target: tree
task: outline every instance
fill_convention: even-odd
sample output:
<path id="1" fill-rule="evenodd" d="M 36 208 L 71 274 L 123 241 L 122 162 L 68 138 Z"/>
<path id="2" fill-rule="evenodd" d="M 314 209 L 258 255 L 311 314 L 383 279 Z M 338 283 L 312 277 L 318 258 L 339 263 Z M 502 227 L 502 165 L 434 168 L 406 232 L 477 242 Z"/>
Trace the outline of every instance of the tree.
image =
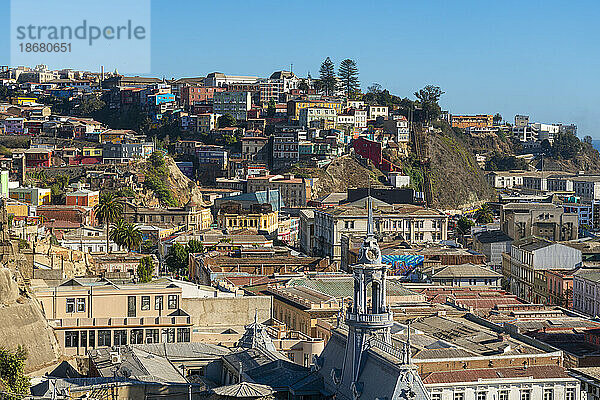
<path id="1" fill-rule="evenodd" d="M 152 277 L 154 270 L 154 265 L 152 257 L 148 256 L 142 258 L 139 263 L 137 269 L 137 274 L 139 282 L 144 283 L 152 281 Z"/>
<path id="2" fill-rule="evenodd" d="M 130 251 L 134 250 L 139 248 L 142 242 L 142 235 L 140 229 L 135 224 L 131 223 L 125 223 L 123 234 L 123 246 Z"/>
<path id="3" fill-rule="evenodd" d="M 119 219 L 116 223 L 112 224 L 109 236 L 110 240 L 112 240 L 120 248 L 125 246 L 125 241 L 124 237 L 126 228 L 126 223 L 123 219 Z"/>
<path id="4" fill-rule="evenodd" d="M 306 79 L 302 78 L 299 83 L 298 85 L 298 89 L 303 92 L 307 92 L 309 90 L 309 86 L 307 82 L 306 83 Z"/>
<path id="5" fill-rule="evenodd" d="M 523 170 L 527 169 L 527 163 L 525 160 L 516 157 L 512 155 L 506 155 L 495 152 L 487 158 L 485 168 L 488 171 L 500 171 L 519 170 Z"/>
<path id="6" fill-rule="evenodd" d="M 186 248 L 188 254 L 200 253 L 204 252 L 204 248 L 203 243 L 198 240 L 192 239 L 187 243 Z"/>
<path id="7" fill-rule="evenodd" d="M 10 399 L 20 399 L 29 393 L 30 381 L 29 377 L 25 375 L 25 364 L 27 357 L 27 352 L 20 344 L 15 351 L 11 351 L 4 348 L 0 348 L 0 382 L 7 392 L 14 394 L 5 396 Z"/>
<path id="8" fill-rule="evenodd" d="M 500 125 L 503 119 L 502 115 L 500 113 L 496 113 L 493 118 L 493 123 L 496 125 Z"/>
<path id="9" fill-rule="evenodd" d="M 381 93 L 383 89 L 381 85 L 378 83 L 373 83 L 367 88 L 367 92 L 372 94 L 376 94 Z"/>
<path id="10" fill-rule="evenodd" d="M 457 222 L 457 230 L 460 235 L 463 236 L 469 232 L 471 227 L 474 226 L 474 222 L 470 219 L 464 216 L 462 216 Z"/>
<path id="11" fill-rule="evenodd" d="M 326 95 L 331 95 L 334 93 L 336 86 L 335 68 L 333 63 L 328 56 L 322 63 L 319 72 L 319 86 L 322 91 L 324 91 Z"/>
<path id="12" fill-rule="evenodd" d="M 94 207 L 95 215 L 99 222 L 104 224 L 106 228 L 106 247 L 107 253 L 110 253 L 109 242 L 109 234 L 110 224 L 118 220 L 122 214 L 123 208 L 123 202 L 121 198 L 117 197 L 112 192 L 103 192 L 99 199 L 99 203 Z"/>
<path id="13" fill-rule="evenodd" d="M 267 116 L 271 118 L 275 116 L 276 110 L 276 104 L 274 99 L 270 99 L 267 110 Z"/>
<path id="14" fill-rule="evenodd" d="M 218 118 L 217 122 L 219 128 L 229 127 L 233 127 L 237 125 L 237 121 L 231 114 L 227 113 Z"/>
<path id="15" fill-rule="evenodd" d="M 169 249 L 165 258 L 165 263 L 171 272 L 178 274 L 183 274 L 186 272 L 188 265 L 188 253 L 186 247 L 178 243 L 174 243 Z"/>
<path id="16" fill-rule="evenodd" d="M 441 96 L 445 93 L 440 87 L 432 85 L 427 85 L 422 89 L 414 93 L 420 103 L 424 113 L 427 121 L 432 121 L 437 119 L 441 113 L 441 109 L 438 103 Z"/>
<path id="17" fill-rule="evenodd" d="M 492 223 L 494 220 L 493 213 L 488 203 L 485 203 L 482 207 L 477 210 L 474 215 L 475 217 L 475 222 L 479 224 L 483 224 Z"/>
<path id="18" fill-rule="evenodd" d="M 75 109 L 79 115 L 88 117 L 93 115 L 98 112 L 105 107 L 106 103 L 94 95 L 90 95 L 92 96 L 87 96 L 82 98 L 76 106 Z"/>
<path id="19" fill-rule="evenodd" d="M 359 91 L 358 69 L 355 61 L 351 59 L 344 59 L 340 64 L 338 72 L 339 78 L 340 76 L 342 86 L 345 92 L 347 97 L 349 98 L 353 95 Z"/>
<path id="20" fill-rule="evenodd" d="M 582 145 L 580 141 L 576 136 L 571 133 L 559 133 L 555 139 L 552 145 L 552 149 L 553 157 L 559 159 L 573 159 L 581 149 Z"/>
<path id="21" fill-rule="evenodd" d="M 593 140 L 591 136 L 587 135 L 583 137 L 583 143 L 588 144 L 590 144 L 591 145 Z"/>

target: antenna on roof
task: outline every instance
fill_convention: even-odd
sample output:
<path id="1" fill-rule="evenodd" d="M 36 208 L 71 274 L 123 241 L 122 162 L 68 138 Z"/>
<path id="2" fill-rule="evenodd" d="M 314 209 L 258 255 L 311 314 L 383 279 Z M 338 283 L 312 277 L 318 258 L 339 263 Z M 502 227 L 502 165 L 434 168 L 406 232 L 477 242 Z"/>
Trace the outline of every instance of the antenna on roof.
<path id="1" fill-rule="evenodd" d="M 291 63 L 290 66 L 290 72 L 293 72 L 293 63 Z"/>

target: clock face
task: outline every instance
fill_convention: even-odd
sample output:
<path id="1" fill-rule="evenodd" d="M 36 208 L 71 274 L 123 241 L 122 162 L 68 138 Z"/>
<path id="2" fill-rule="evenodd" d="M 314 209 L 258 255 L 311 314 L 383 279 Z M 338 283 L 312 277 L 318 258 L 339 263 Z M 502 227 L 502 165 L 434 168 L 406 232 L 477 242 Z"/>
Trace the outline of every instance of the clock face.
<path id="1" fill-rule="evenodd" d="M 366 257 L 369 261 L 373 261 L 377 258 L 378 254 L 377 255 L 377 250 L 373 248 L 370 248 L 366 250 Z"/>

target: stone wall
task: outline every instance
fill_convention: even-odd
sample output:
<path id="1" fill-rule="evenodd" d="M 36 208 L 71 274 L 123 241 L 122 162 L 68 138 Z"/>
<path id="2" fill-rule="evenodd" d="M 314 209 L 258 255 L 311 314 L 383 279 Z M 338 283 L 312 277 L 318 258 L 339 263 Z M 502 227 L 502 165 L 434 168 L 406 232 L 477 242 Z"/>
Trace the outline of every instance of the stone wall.
<path id="1" fill-rule="evenodd" d="M 254 322 L 255 312 L 256 311 L 258 321 L 262 323 L 271 318 L 272 299 L 267 296 L 247 296 L 243 297 L 223 298 L 183 298 L 180 307 L 190 315 L 193 325 L 197 327 L 215 327 L 220 326 L 224 327 L 243 326 Z"/>

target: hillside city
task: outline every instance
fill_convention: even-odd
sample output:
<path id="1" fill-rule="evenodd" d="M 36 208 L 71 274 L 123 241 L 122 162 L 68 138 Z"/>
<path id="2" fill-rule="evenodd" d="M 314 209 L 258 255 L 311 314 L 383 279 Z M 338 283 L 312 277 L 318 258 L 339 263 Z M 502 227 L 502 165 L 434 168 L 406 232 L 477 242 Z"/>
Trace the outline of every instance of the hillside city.
<path id="1" fill-rule="evenodd" d="M 578 137 L 576 121 L 538 121 L 534 115 L 501 115 L 497 109 L 458 115 L 439 106 L 445 89 L 431 84 L 410 93 L 394 94 L 376 82 L 361 90 L 358 63 L 348 58 L 336 65 L 328 57 L 310 74 L 299 76 L 290 68 L 255 77 L 214 72 L 202 76 L 175 78 L 124 75 L 116 71 L 55 70 L 45 65 L 0 68 L 0 399 L 316 399 L 539 400 L 590 400 L 600 398 L 600 158 L 590 136 Z"/>

